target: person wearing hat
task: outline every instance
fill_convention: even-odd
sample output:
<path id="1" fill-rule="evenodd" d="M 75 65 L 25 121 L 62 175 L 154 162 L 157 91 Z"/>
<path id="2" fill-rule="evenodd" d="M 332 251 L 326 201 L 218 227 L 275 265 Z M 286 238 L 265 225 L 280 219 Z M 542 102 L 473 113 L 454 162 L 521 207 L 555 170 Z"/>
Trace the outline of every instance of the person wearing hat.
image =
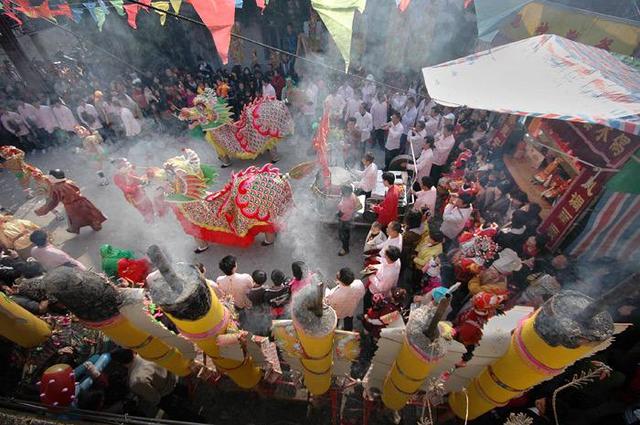
<path id="1" fill-rule="evenodd" d="M 472 307 L 468 310 L 459 315 L 454 324 L 455 334 L 455 339 L 464 345 L 467 351 L 463 355 L 461 361 L 456 364 L 457 367 L 463 367 L 472 359 L 475 348 L 482 338 L 484 325 L 495 315 L 501 306 L 502 302 L 506 299 L 506 295 L 498 295 L 486 292 L 481 292 L 474 295 L 472 299 Z"/>
<path id="2" fill-rule="evenodd" d="M 454 114 L 452 113 L 448 113 L 443 116 L 443 120 L 442 124 L 444 129 L 444 126 L 451 125 L 455 126 L 455 122 L 456 118 Z"/>
<path id="3" fill-rule="evenodd" d="M 89 226 L 95 231 L 101 230 L 103 222 L 108 219 L 94 205 L 94 204 L 82 195 L 78 186 L 72 181 L 66 178 L 65 174 L 61 169 L 50 170 L 50 176 L 51 186 L 46 203 L 34 211 L 38 216 L 42 216 L 53 210 L 59 203 L 63 203 L 68 219 L 68 232 L 78 234 L 82 227 Z"/>

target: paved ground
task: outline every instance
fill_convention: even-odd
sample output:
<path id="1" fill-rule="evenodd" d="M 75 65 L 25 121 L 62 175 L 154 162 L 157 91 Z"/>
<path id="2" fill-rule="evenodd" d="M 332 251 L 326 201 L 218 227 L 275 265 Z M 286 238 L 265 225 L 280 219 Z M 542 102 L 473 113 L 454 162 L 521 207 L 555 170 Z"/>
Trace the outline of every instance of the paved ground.
<path id="1" fill-rule="evenodd" d="M 53 216 L 38 217 L 32 212 L 35 206 L 41 204 L 42 200 L 26 201 L 14 176 L 6 171 L 0 172 L 0 204 L 20 217 L 29 219 L 45 227 L 52 233 L 54 242 L 67 252 L 87 265 L 99 268 L 99 247 L 106 243 L 134 250 L 141 255 L 153 243 L 161 245 L 178 260 L 203 262 L 208 270 L 208 275 L 214 277 L 218 275 L 217 261 L 225 255 L 232 254 L 239 258 L 239 271 L 249 273 L 258 268 L 269 271 L 278 267 L 290 275 L 290 264 L 296 260 L 306 261 L 312 268 L 320 271 L 328 278 L 333 277 L 339 268 L 348 266 L 359 272 L 362 265 L 362 251 L 365 229 L 357 229 L 353 231 L 351 254 L 342 258 L 337 255 L 340 245 L 335 227 L 321 223 L 314 219 L 315 202 L 310 190 L 311 178 L 293 182 L 296 206 L 286 220 L 286 229 L 279 235 L 275 246 L 261 247 L 261 235 L 252 246 L 246 249 L 217 245 L 200 255 L 192 254 L 196 244 L 192 238 L 184 234 L 173 214 L 152 225 L 145 224 L 140 214 L 126 202 L 120 190 L 112 184 L 106 187 L 98 186 L 94 171 L 83 155 L 74 153 L 74 146 L 68 145 L 43 151 L 29 152 L 26 160 L 46 172 L 54 168 L 60 168 L 80 185 L 82 192 L 100 208 L 108 218 L 101 232 L 95 232 L 85 227 L 78 236 L 65 232 L 66 222 L 53 222 Z M 194 149 L 200 155 L 202 162 L 219 165 L 213 149 L 203 140 L 190 139 L 186 140 L 159 134 L 150 134 L 135 141 L 122 141 L 111 148 L 110 157 L 125 156 L 138 167 L 161 166 L 165 159 L 180 154 L 180 149 L 186 146 Z M 276 165 L 285 172 L 301 161 L 312 159 L 308 154 L 310 140 L 295 136 L 282 142 L 279 146 L 281 161 Z M 269 160 L 265 154 L 254 161 L 235 161 L 232 167 L 221 169 L 212 190 L 222 187 L 231 173 L 252 165 L 262 165 Z M 106 173 L 111 176 L 113 169 L 107 168 Z"/>
<path id="2" fill-rule="evenodd" d="M 108 218 L 100 232 L 94 232 L 85 227 L 78 236 L 66 233 L 66 222 L 54 222 L 52 214 L 38 218 L 32 210 L 44 200 L 26 201 L 14 176 L 6 171 L 0 171 L 0 204 L 20 217 L 30 219 L 50 231 L 56 244 L 88 266 L 100 269 L 99 247 L 106 243 L 134 250 L 141 256 L 150 244 L 159 244 L 172 254 L 175 259 L 192 262 L 202 262 L 208 269 L 208 276 L 215 278 L 219 273 L 217 263 L 224 255 L 231 254 L 238 256 L 240 271 L 249 273 L 258 268 L 269 271 L 278 267 L 290 274 L 290 264 L 296 260 L 302 260 L 331 279 L 339 268 L 347 266 L 358 272 L 362 266 L 362 249 L 366 228 L 358 228 L 353 231 L 351 254 L 342 258 L 337 255 L 340 246 L 335 226 L 320 223 L 313 213 L 316 207 L 315 200 L 309 189 L 312 178 L 292 182 L 296 204 L 286 221 L 286 228 L 278 237 L 276 244 L 270 247 L 261 247 L 261 235 L 251 247 L 243 249 L 216 245 L 198 256 L 193 253 L 196 243 L 192 238 L 184 234 L 175 217 L 171 214 L 152 225 L 145 224 L 140 214 L 126 202 L 120 190 L 112 184 L 106 187 L 98 186 L 94 171 L 81 154 L 74 153 L 74 144 L 50 149 L 45 152 L 30 152 L 26 160 L 45 171 L 59 167 L 81 187 L 82 192 L 100 208 Z M 205 393 L 215 394 L 215 401 L 199 402 L 201 417 L 190 420 L 205 420 L 210 423 L 292 424 L 297 423 L 330 424 L 330 410 L 327 400 L 309 413 L 306 403 L 262 399 L 251 393 L 229 393 L 226 397 L 209 387 Z M 180 154 L 180 148 L 189 147 L 199 153 L 202 162 L 219 165 L 213 149 L 203 140 L 184 140 L 165 135 L 153 134 L 134 141 L 123 141 L 111 147 L 110 156 L 114 158 L 125 156 L 138 167 L 159 166 L 168 158 Z M 298 163 L 312 158 L 308 155 L 310 140 L 296 136 L 283 141 L 279 146 L 280 161 L 277 166 L 285 172 Z M 252 161 L 235 161 L 232 167 L 221 169 L 212 190 L 217 190 L 223 186 L 232 172 L 241 170 L 250 165 L 262 165 L 269 160 L 267 155 Z M 380 160 L 384 155 L 378 150 L 375 154 Z M 113 174 L 113 169 L 107 167 L 107 175 Z M 253 409 L 244 409 L 249 404 Z"/>

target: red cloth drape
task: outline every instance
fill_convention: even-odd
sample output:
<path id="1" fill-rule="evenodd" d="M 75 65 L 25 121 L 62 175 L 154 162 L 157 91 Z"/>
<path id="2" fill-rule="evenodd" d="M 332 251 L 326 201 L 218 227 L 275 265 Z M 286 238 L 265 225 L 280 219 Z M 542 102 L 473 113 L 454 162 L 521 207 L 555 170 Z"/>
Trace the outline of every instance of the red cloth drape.
<path id="1" fill-rule="evenodd" d="M 331 176 L 328 164 L 327 151 L 327 142 L 329 130 L 329 109 L 325 106 L 322 117 L 312 143 L 316 151 L 318 161 L 324 180 L 325 189 L 329 187 L 331 182 L 330 180 Z"/>

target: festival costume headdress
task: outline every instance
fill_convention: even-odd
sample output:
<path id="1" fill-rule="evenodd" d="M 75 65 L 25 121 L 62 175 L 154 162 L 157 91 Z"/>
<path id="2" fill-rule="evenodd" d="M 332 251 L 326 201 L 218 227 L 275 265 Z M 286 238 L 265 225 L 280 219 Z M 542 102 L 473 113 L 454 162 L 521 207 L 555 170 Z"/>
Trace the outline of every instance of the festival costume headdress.
<path id="1" fill-rule="evenodd" d="M 491 310 L 497 309 L 503 301 L 507 299 L 506 295 L 497 295 L 492 293 L 486 292 L 480 292 L 473 296 L 472 303 L 473 307 L 477 314 L 481 315 L 485 315 L 489 314 Z"/>
<path id="2" fill-rule="evenodd" d="M 231 115 L 231 109 L 223 99 L 216 96 L 215 92 L 211 88 L 207 88 L 202 93 L 195 97 L 193 102 L 194 106 L 190 108 L 182 108 L 179 115 L 179 119 L 185 121 L 189 121 L 191 129 L 198 126 L 204 131 L 210 131 L 232 122 Z"/>

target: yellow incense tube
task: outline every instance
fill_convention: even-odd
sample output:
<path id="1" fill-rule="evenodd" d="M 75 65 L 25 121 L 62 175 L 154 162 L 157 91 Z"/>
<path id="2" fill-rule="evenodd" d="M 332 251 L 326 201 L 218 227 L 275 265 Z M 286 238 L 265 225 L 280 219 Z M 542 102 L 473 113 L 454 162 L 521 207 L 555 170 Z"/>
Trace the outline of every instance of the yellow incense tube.
<path id="1" fill-rule="evenodd" d="M 384 382 L 382 395 L 382 399 L 386 407 L 395 410 L 399 410 L 404 407 L 410 396 L 420 389 L 428 375 L 433 363 L 426 359 L 419 349 L 411 344 L 405 335 L 404 342 L 396 359 Z"/>
<path id="2" fill-rule="evenodd" d="M 304 370 L 304 384 L 312 395 L 320 395 L 326 393 L 330 387 L 332 378 L 333 352 L 333 343 L 335 331 L 337 324 L 337 317 L 331 308 L 333 315 L 333 326 L 331 326 L 327 333 L 315 335 L 309 331 L 304 329 L 295 319 L 293 322 L 299 341 L 305 353 L 305 357 L 300 359 L 301 364 Z"/>
<path id="3" fill-rule="evenodd" d="M 508 401 L 519 396 L 537 384 L 561 373 L 569 366 L 592 351 L 603 340 L 610 336 L 613 329 L 611 319 L 611 332 L 601 331 L 602 339 L 593 341 L 581 340 L 575 348 L 569 348 L 559 343 L 553 346 L 544 340 L 536 326 L 539 316 L 549 316 L 551 309 L 544 311 L 544 307 L 521 323 L 513 333 L 510 345 L 505 355 L 483 370 L 480 375 L 473 379 L 467 388 L 469 404 L 468 419 L 472 420 L 497 407 L 506 405 Z M 463 392 L 449 394 L 449 404 L 453 412 L 460 418 L 465 418 L 466 402 Z M 563 311 L 562 307 L 555 306 L 552 310 L 561 315 L 571 314 Z M 580 337 L 580 330 L 573 332 L 576 340 Z M 546 318 L 547 323 L 551 320 Z"/>
<path id="4" fill-rule="evenodd" d="M 168 345 L 161 340 L 141 330 L 133 325 L 128 319 L 121 315 L 115 317 L 102 322 L 84 322 L 86 326 L 99 330 L 106 335 L 117 344 L 135 351 L 143 358 L 147 360 L 152 361 L 165 368 L 178 376 L 187 376 L 191 374 L 190 368 L 192 361 L 186 358 L 175 348 Z"/>
<path id="5" fill-rule="evenodd" d="M 166 313 L 180 331 L 182 335 L 194 342 L 211 358 L 219 371 L 227 375 L 240 387 L 248 389 L 257 385 L 261 378 L 261 372 L 259 368 L 254 366 L 253 359 L 247 355 L 243 361 L 219 357 L 219 349 L 216 339 L 219 335 L 225 334 L 230 328 L 235 327 L 230 317 L 230 313 L 219 300 L 213 290 L 209 289 L 211 300 L 211 305 L 205 316 L 195 320 L 187 320 L 179 319 L 170 314 Z"/>
<path id="6" fill-rule="evenodd" d="M 51 335 L 51 330 L 46 322 L 31 313 L 16 303 L 5 294 L 0 291 L 0 334 L 10 340 L 23 347 L 28 348 L 36 347 L 46 341 Z"/>
<path id="7" fill-rule="evenodd" d="M 448 295 L 436 305 L 426 305 L 414 310 L 411 314 L 405 330 L 403 343 L 391 369 L 388 373 L 383 384 L 382 399 L 386 407 L 395 410 L 399 410 L 403 408 L 410 397 L 421 388 L 427 378 L 432 367 L 446 352 L 446 345 L 438 327 L 438 323 L 443 316 L 449 304 L 450 296 Z"/>

